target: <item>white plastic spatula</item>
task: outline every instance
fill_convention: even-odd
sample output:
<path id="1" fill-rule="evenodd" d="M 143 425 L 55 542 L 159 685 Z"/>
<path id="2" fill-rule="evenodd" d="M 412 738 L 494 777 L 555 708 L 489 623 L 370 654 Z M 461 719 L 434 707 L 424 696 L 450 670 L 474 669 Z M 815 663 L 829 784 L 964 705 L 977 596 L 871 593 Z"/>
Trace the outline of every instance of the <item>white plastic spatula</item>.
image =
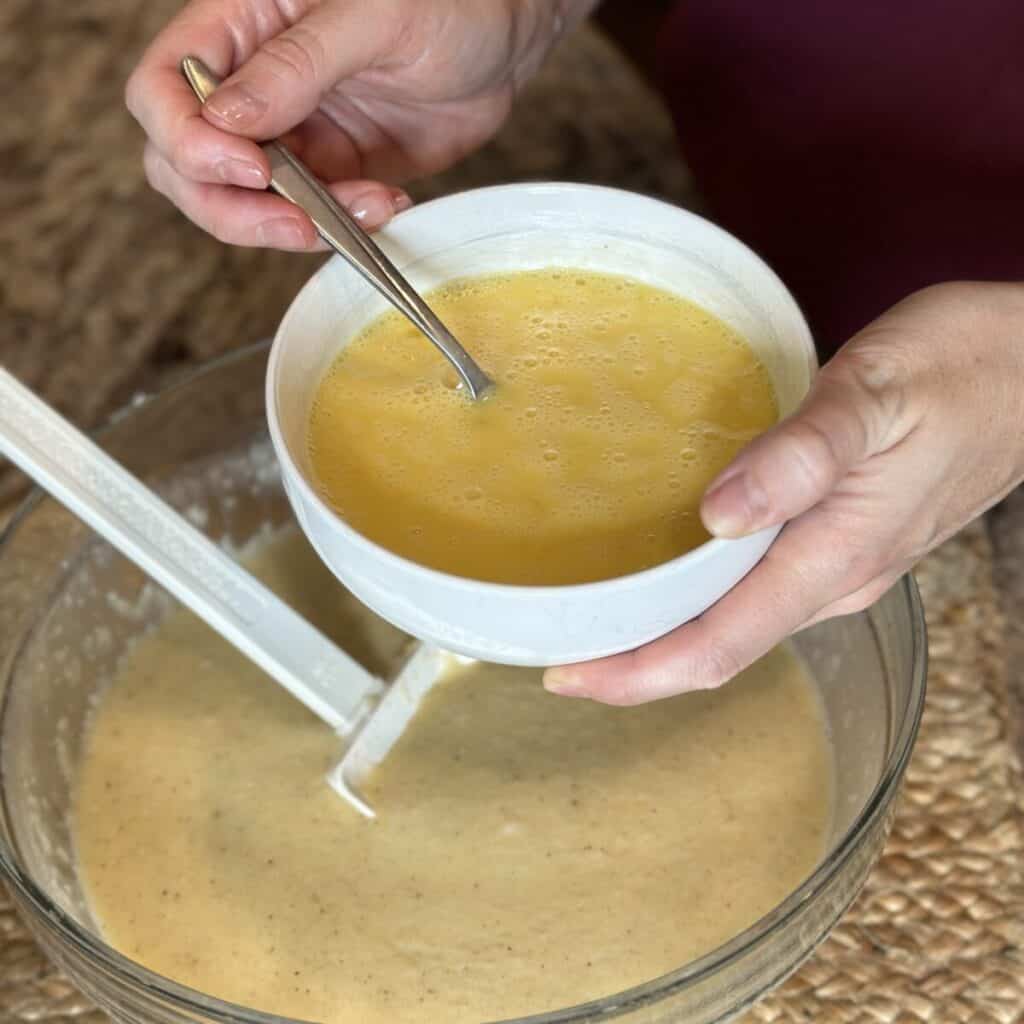
<path id="1" fill-rule="evenodd" d="M 259 666 L 341 735 L 354 737 L 341 763 L 329 774 L 330 785 L 365 816 L 374 817 L 373 809 L 359 796 L 359 788 L 371 770 L 381 762 L 415 713 L 421 699 L 445 670 L 447 655 L 435 648 L 420 645 L 389 688 L 331 642 L 234 561 L 227 554 L 4 369 L 0 367 L 0 452 Z"/>

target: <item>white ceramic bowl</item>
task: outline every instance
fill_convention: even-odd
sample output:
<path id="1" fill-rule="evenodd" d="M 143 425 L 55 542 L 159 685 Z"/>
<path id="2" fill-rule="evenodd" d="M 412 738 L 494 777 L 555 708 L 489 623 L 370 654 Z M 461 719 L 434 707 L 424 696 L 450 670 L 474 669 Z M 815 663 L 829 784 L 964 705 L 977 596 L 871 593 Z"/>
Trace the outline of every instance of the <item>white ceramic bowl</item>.
<path id="1" fill-rule="evenodd" d="M 388 304 L 337 256 L 309 280 L 288 311 L 277 332 L 268 367 L 267 402 L 270 433 L 295 516 L 319 554 L 340 580 L 375 612 L 403 630 L 452 651 L 493 662 L 539 666 L 587 660 L 638 647 L 701 613 L 733 586 L 760 560 L 777 533 L 773 528 L 737 541 L 712 540 L 678 559 L 632 575 L 587 584 L 563 586 L 510 586 L 455 577 L 397 556 L 356 532 L 322 500 L 306 449 L 308 416 L 319 380 L 341 348 Z M 804 396 L 817 369 L 813 343 L 804 318 L 783 283 L 749 248 L 705 219 L 663 202 L 614 189 L 568 184 L 524 184 L 481 189 L 438 199 L 402 214 L 376 239 L 415 286 L 424 291 L 455 277 L 558 265 L 624 274 L 694 300 L 730 324 L 747 339 L 771 374 L 782 416 L 794 410 Z M 374 443 L 371 423 L 367 425 L 366 444 Z"/>

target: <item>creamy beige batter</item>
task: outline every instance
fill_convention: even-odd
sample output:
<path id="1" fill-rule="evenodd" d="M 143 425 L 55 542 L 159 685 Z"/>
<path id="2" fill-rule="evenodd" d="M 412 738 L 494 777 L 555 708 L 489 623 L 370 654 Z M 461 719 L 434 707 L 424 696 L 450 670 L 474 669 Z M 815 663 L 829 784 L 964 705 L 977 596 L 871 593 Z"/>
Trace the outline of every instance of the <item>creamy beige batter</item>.
<path id="1" fill-rule="evenodd" d="M 262 1010 L 339 1024 L 478 1022 L 539 1012 L 606 995 L 672 970 L 730 938 L 780 901 L 806 877 L 822 853 L 830 814 L 831 758 L 814 689 L 791 654 L 779 649 L 726 688 L 626 710 L 546 695 L 537 671 L 484 666 L 461 670 L 432 698 L 373 781 L 368 794 L 381 817 L 368 823 L 326 787 L 322 777 L 339 756 L 339 743 L 326 727 L 190 615 L 180 612 L 136 646 L 99 704 L 81 773 L 76 832 L 81 869 L 95 914 L 108 941 L 134 959 L 192 987 Z M 259 561 L 259 574 L 326 631 L 378 669 L 395 663 L 403 638 L 345 597 L 299 538 L 273 543 Z"/>

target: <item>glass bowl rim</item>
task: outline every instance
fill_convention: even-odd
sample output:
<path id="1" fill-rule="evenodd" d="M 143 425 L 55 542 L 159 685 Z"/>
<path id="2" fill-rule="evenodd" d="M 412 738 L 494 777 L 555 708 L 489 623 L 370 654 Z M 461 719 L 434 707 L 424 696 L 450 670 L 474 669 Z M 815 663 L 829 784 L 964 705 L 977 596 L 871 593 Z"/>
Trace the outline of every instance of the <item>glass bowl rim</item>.
<path id="1" fill-rule="evenodd" d="M 888 809 L 906 768 L 920 724 L 924 704 L 928 660 L 924 611 L 917 584 L 908 572 L 896 585 L 910 614 L 912 675 L 908 703 L 879 779 L 858 815 L 813 872 L 784 900 L 732 939 L 677 969 L 636 986 L 590 1002 L 507 1021 L 499 1024 L 570 1024 L 584 1021 L 598 1013 L 610 1018 L 655 1003 L 704 980 L 754 951 L 829 884 L 859 847 L 861 839 Z M 118 952 L 59 908 L 19 864 L 14 851 L 0 835 L 0 878 L 38 915 L 38 922 L 95 967 L 168 1003 L 186 1014 L 201 1015 L 224 1024 L 311 1024 L 296 1018 L 286 1017 L 221 1000 L 156 973 Z M 178 392 L 197 387 L 205 377 L 256 357 L 266 359 L 272 342 L 266 340 L 246 345 L 204 362 L 155 392 L 137 395 L 114 413 L 94 435 L 100 440 L 141 408 Z M 34 486 L 0 531 L 0 567 L 22 524 L 47 495 Z"/>

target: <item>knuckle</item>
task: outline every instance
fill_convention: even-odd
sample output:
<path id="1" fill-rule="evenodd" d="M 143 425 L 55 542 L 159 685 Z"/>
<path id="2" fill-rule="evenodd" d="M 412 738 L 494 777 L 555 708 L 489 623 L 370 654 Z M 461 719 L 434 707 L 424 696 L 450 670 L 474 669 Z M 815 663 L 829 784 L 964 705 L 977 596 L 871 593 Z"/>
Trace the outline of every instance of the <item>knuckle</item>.
<path id="1" fill-rule="evenodd" d="M 140 113 L 144 104 L 142 78 L 140 69 L 136 68 L 127 79 L 124 89 L 124 103 L 129 112 L 136 121 L 141 121 Z"/>
<path id="2" fill-rule="evenodd" d="M 633 707 L 648 703 L 660 696 L 664 696 L 666 692 L 661 684 L 661 673 L 653 676 L 639 677 L 631 677 L 625 680 L 603 698 L 603 702 L 617 707 Z"/>
<path id="3" fill-rule="evenodd" d="M 827 517 L 818 535 L 818 542 L 810 550 L 787 548 L 785 544 L 770 547 L 761 563 L 776 574 L 778 582 L 774 593 L 773 620 L 779 629 L 794 628 L 817 611 L 859 588 L 878 574 L 877 565 L 883 558 L 873 534 L 863 536 L 862 526 L 849 517 L 839 517 L 826 508 Z"/>
<path id="4" fill-rule="evenodd" d="M 237 243 L 239 239 L 239 231 L 228 210 L 222 208 L 223 204 L 217 202 L 215 196 L 206 191 L 201 185 L 198 190 L 189 190 L 187 200 L 180 204 L 188 216 L 190 220 L 220 242 L 228 245 Z"/>
<path id="5" fill-rule="evenodd" d="M 863 590 L 858 592 L 838 601 L 828 609 L 828 617 L 841 617 L 856 614 L 866 610 L 874 600 L 869 598 Z"/>
<path id="6" fill-rule="evenodd" d="M 267 41 L 261 48 L 261 54 L 265 57 L 271 71 L 277 76 L 291 79 L 310 80 L 317 80 L 324 65 L 324 53 L 322 44 L 316 35 L 299 23 L 287 31 Z"/>
<path id="7" fill-rule="evenodd" d="M 222 215 L 214 215 L 203 218 L 200 222 L 201 226 L 218 241 L 225 244 L 235 244 L 237 240 L 236 232 L 229 218 Z"/>
<path id="8" fill-rule="evenodd" d="M 697 662 L 691 675 L 691 689 L 710 689 L 719 687 L 736 676 L 745 666 L 732 648 L 718 644 L 712 644 Z"/>
<path id="9" fill-rule="evenodd" d="M 915 372 L 911 358 L 900 346 L 891 344 L 884 347 L 873 344 L 853 346 L 844 357 L 844 368 L 858 394 L 865 400 L 862 404 L 867 412 L 864 419 L 869 449 L 876 450 L 886 448 L 891 444 L 896 427 L 906 419 L 911 385 Z"/>
<path id="10" fill-rule="evenodd" d="M 884 570 L 892 562 L 892 547 L 881 529 L 865 529 L 863 523 L 851 520 L 846 523 L 838 523 L 833 545 L 822 553 L 823 563 L 816 567 L 814 576 L 817 580 L 830 581 L 832 586 L 844 588 L 849 592 L 866 584 Z"/>
<path id="11" fill-rule="evenodd" d="M 833 558 L 833 564 L 839 578 L 857 587 L 861 586 L 874 576 L 883 559 L 882 551 L 871 543 L 860 543 L 849 540 L 839 542 L 836 546 Z"/>
<path id="12" fill-rule="evenodd" d="M 861 547 L 858 555 L 850 560 L 850 569 L 845 579 L 849 593 L 866 594 L 865 607 L 881 595 L 900 574 L 899 567 L 907 563 L 898 554 L 894 545 L 888 545 L 883 542 L 874 548 L 869 544 Z"/>
<path id="13" fill-rule="evenodd" d="M 645 689 L 633 682 L 628 682 L 621 685 L 616 689 L 598 695 L 594 698 L 599 702 L 610 706 L 621 707 L 630 707 L 644 703 L 649 698 L 645 697 Z"/>
<path id="14" fill-rule="evenodd" d="M 828 610 L 830 616 L 841 616 L 850 615 L 865 611 L 878 601 L 890 588 L 894 581 L 887 578 L 877 579 L 834 603 Z"/>
<path id="15" fill-rule="evenodd" d="M 892 347 L 887 351 L 880 346 L 864 344 L 850 348 L 846 358 L 847 368 L 863 391 L 877 398 L 902 386 L 907 376 L 905 361 L 896 354 Z"/>
<path id="16" fill-rule="evenodd" d="M 855 596 L 855 611 L 862 611 L 868 608 L 881 598 L 888 590 L 893 582 L 888 579 L 880 579 L 864 587 Z"/>
<path id="17" fill-rule="evenodd" d="M 704 637 L 688 650 L 670 656 L 658 641 L 622 656 L 616 659 L 614 676 L 607 677 L 590 690 L 591 698 L 605 704 L 624 707 L 634 706 L 692 691 L 714 689 L 726 683 L 750 664 L 750 658 L 732 645 L 717 642 Z"/>
<path id="18" fill-rule="evenodd" d="M 839 468 L 840 461 L 832 439 L 827 431 L 811 419 L 799 417 L 791 421 L 787 433 L 786 455 L 792 468 L 809 491 L 820 494 L 830 487 Z"/>
<path id="19" fill-rule="evenodd" d="M 176 145 L 173 152 L 167 156 L 168 162 L 181 177 L 196 181 L 201 180 L 199 173 L 199 166 L 195 155 L 187 145 Z"/>
<path id="20" fill-rule="evenodd" d="M 940 507 L 929 509 L 921 513 L 917 522 L 906 538 L 904 547 L 911 561 L 915 561 L 953 535 L 961 527 L 958 520 L 951 524 L 946 515 L 946 509 Z"/>
<path id="21" fill-rule="evenodd" d="M 628 656 L 628 664 L 619 678 L 618 684 L 609 688 L 602 696 L 602 701 L 610 705 L 627 707 L 641 704 L 650 699 L 652 676 L 651 656 L 648 648 L 641 648 L 631 652 Z"/>
<path id="22" fill-rule="evenodd" d="M 186 144 L 176 148 L 171 155 L 171 162 L 173 167 L 181 176 L 194 181 L 203 181 L 205 177 L 205 166 L 191 147 Z"/>
<path id="23" fill-rule="evenodd" d="M 145 147 L 143 154 L 143 167 L 146 178 L 151 187 L 163 195 L 170 195 L 163 161 L 154 147 L 150 144 Z"/>
<path id="24" fill-rule="evenodd" d="M 662 696 L 700 690 L 716 688 L 735 676 L 744 666 L 733 648 L 718 642 L 700 644 L 698 650 L 688 652 L 685 656 L 672 659 L 667 662 L 660 659 L 647 670 L 641 668 L 637 674 L 633 688 L 627 693 L 633 703 L 651 699 L 651 694 Z"/>

